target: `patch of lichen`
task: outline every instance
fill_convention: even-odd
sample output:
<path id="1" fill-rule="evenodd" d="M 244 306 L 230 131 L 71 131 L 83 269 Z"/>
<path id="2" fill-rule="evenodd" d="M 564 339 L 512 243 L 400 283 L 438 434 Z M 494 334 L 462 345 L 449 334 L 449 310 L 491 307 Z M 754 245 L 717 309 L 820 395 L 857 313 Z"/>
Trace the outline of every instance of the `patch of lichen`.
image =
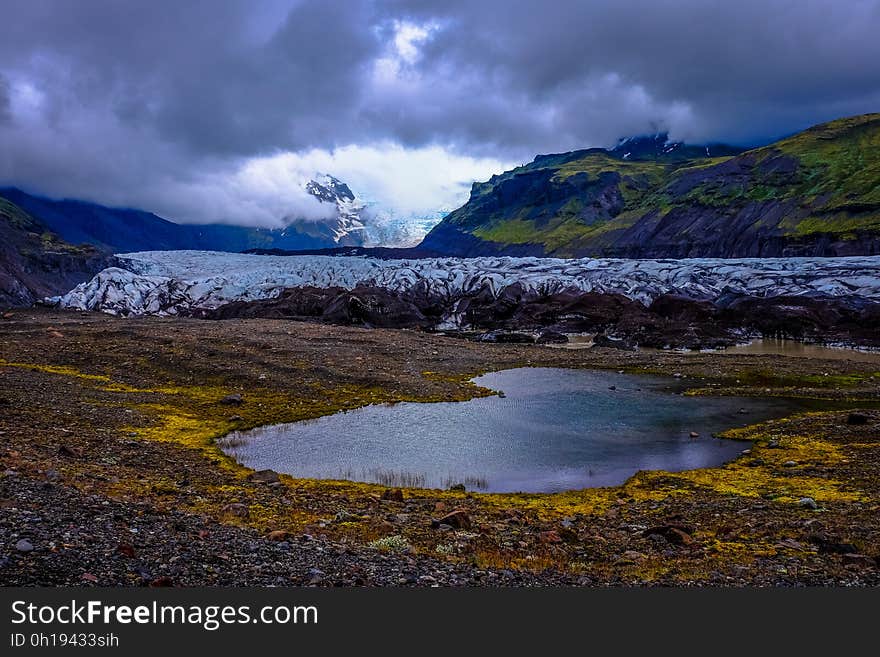
<path id="1" fill-rule="evenodd" d="M 832 466 L 846 459 L 840 444 L 828 440 L 819 435 L 792 434 L 785 431 L 785 425 L 792 420 L 785 419 L 724 432 L 720 437 L 753 442 L 749 453 L 722 467 L 690 470 L 678 473 L 653 472 L 640 472 L 627 483 L 626 489 L 638 498 L 638 490 L 648 490 L 652 495 L 663 489 L 667 495 L 690 495 L 703 488 L 725 496 L 761 498 L 782 503 L 795 503 L 807 496 L 820 503 L 868 501 L 867 494 L 850 483 L 838 480 L 831 476 Z"/>
<path id="2" fill-rule="evenodd" d="M 757 559 L 776 556 L 781 551 L 769 541 L 756 539 L 729 541 L 697 535 L 697 549 L 687 554 L 687 558 L 671 559 L 662 555 L 650 554 L 631 562 L 619 562 L 608 564 L 593 564 L 592 571 L 603 570 L 609 574 L 613 573 L 625 581 L 636 584 L 643 584 L 681 581 L 696 582 L 707 581 L 721 571 L 728 570 L 735 566 L 748 567 Z"/>
<path id="3" fill-rule="evenodd" d="M 767 370 L 744 370 L 733 373 L 730 378 L 735 377 L 737 384 L 745 385 L 768 386 L 778 388 L 794 388 L 798 387 L 819 388 L 830 388 L 853 387 L 865 383 L 870 379 L 880 377 L 880 372 L 841 373 L 797 374 L 778 372 Z"/>
<path id="4" fill-rule="evenodd" d="M 127 499 L 147 500 L 158 509 L 171 509 L 204 515 L 261 531 L 319 532 L 360 546 L 389 533 L 381 524 L 384 486 L 346 481 L 303 480 L 281 476 L 283 490 L 270 491 L 245 479 L 250 471 L 223 454 L 215 440 L 230 432 L 273 423 L 292 422 L 377 403 L 465 400 L 495 393 L 470 381 L 478 372 L 421 371 L 422 378 L 433 383 L 417 395 L 394 378 L 368 385 L 349 378 L 335 385 L 310 383 L 287 390 L 248 386 L 246 380 L 234 389 L 219 379 L 202 386 L 174 384 L 172 371 L 148 379 L 165 381 L 162 385 L 139 387 L 120 383 L 103 374 L 87 374 L 66 366 L 15 364 L 51 375 L 70 376 L 106 394 L 112 404 L 138 410 L 143 420 L 123 429 L 144 440 L 166 443 L 195 452 L 206 464 L 186 486 L 157 472 L 138 472 L 136 467 L 118 466 L 116 481 L 104 484 L 103 493 Z M 645 512 L 659 515 L 668 503 L 700 504 L 704 499 L 757 498 L 792 506 L 802 497 L 811 497 L 824 507 L 869 500 L 871 496 L 851 481 L 835 477 L 835 465 L 845 464 L 851 444 L 844 446 L 798 422 L 778 421 L 725 433 L 726 438 L 752 441 L 752 452 L 723 467 L 677 473 L 641 471 L 622 486 L 549 494 L 485 494 L 403 488 L 405 500 L 432 509 L 435 502 L 444 502 L 447 508 L 466 507 L 486 541 L 461 554 L 437 555 L 437 544 L 450 536 L 430 529 L 424 511 L 416 524 L 395 528 L 417 552 L 487 566 L 538 571 L 551 566 L 577 572 L 581 557 L 572 555 L 566 546 L 543 546 L 536 542 L 537 531 L 555 526 L 565 516 L 596 519 L 633 507 L 658 510 Z M 604 552 L 582 568 L 631 582 L 700 581 L 725 565 L 748 564 L 758 556 L 776 553 L 772 544 L 758 537 L 720 538 L 699 529 L 694 534 L 698 556 L 670 559 L 650 553 L 636 563 L 617 563 Z M 521 536 L 528 544 L 509 549 L 485 544 L 494 540 L 492 526 L 514 510 L 531 523 Z M 342 510 L 365 513 L 368 508 L 371 519 L 353 522 L 322 522 Z M 236 501 L 249 506 L 246 518 L 229 513 L 223 509 Z M 219 401 L 233 390 L 244 395 L 242 405 L 223 405 Z M 851 378 L 855 386 L 871 375 L 856 374 Z M 771 440 L 780 442 L 778 448 L 768 447 Z M 811 374 L 799 380 L 812 382 Z"/>
<path id="5" fill-rule="evenodd" d="M 606 512 L 619 498 L 618 488 L 591 488 L 581 490 L 542 494 L 532 493 L 479 494 L 480 502 L 489 508 L 497 510 L 516 509 L 532 513 L 537 519 L 549 521 L 568 516 L 583 515 L 600 515 Z"/>
<path id="6" fill-rule="evenodd" d="M 12 367 L 28 369 L 32 371 L 63 376 L 74 377 L 86 381 L 90 381 L 106 383 L 111 383 L 110 376 L 85 373 L 75 368 L 67 366 L 18 362 L 11 362 L 4 359 L 0 358 L 0 367 Z"/>

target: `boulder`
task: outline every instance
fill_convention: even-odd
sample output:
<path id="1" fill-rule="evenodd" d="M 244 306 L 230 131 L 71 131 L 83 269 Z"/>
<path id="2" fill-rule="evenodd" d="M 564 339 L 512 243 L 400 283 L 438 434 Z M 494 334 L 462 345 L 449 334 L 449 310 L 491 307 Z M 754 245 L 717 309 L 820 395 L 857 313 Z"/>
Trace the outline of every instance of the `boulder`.
<path id="1" fill-rule="evenodd" d="M 257 471 L 248 475 L 248 480 L 254 483 L 264 483 L 268 484 L 280 482 L 279 474 L 276 471 L 269 469 Z"/>
<path id="2" fill-rule="evenodd" d="M 444 525 L 457 529 L 469 529 L 471 526 L 471 521 L 467 512 L 462 509 L 457 509 L 436 520 L 432 520 L 432 527 L 439 528 Z"/>

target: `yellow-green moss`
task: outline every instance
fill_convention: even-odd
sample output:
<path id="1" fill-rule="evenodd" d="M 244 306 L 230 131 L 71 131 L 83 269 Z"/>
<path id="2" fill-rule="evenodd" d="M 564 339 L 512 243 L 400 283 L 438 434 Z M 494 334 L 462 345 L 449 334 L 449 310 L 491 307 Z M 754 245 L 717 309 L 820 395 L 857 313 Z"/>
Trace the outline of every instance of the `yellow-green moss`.
<path id="1" fill-rule="evenodd" d="M 11 362 L 4 359 L 0 359 L 0 367 L 13 367 L 27 369 L 33 371 L 56 375 L 73 377 L 84 380 L 106 383 L 111 383 L 110 377 L 103 375 L 88 374 L 71 367 L 54 365 L 38 364 L 18 362 Z"/>
<path id="2" fill-rule="evenodd" d="M 259 387 L 242 391 L 244 404 L 232 407 L 219 403 L 233 389 L 218 382 L 196 387 L 169 382 L 153 387 L 136 387 L 114 381 L 109 376 L 84 373 L 72 367 L 1 362 L 2 366 L 21 367 L 48 374 L 73 377 L 101 392 L 112 393 L 120 405 L 138 410 L 147 423 L 124 428 L 144 440 L 162 442 L 197 451 L 225 476 L 216 483 L 201 481 L 192 485 L 196 492 L 183 495 L 177 483 L 157 473 L 141 476 L 122 466 L 118 482 L 106 484 L 106 493 L 124 498 L 150 498 L 159 509 L 165 504 L 186 511 L 211 515 L 228 523 L 245 525 L 265 531 L 284 529 L 296 531 L 318 520 L 317 512 L 275 502 L 273 497 L 250 498 L 245 478 L 250 471 L 224 454 L 215 441 L 230 431 L 283 422 L 293 422 L 376 403 L 460 401 L 495 393 L 470 381 L 477 373 L 421 372 L 424 378 L 437 384 L 431 392 L 418 396 L 396 389 L 350 383 L 333 387 L 316 384 L 301 386 L 295 395 Z M 821 504 L 867 501 L 866 494 L 849 483 L 810 473 L 846 460 L 844 450 L 870 445 L 842 446 L 817 434 L 804 435 L 790 431 L 786 419 L 725 432 L 725 438 L 752 442 L 752 454 L 721 467 L 673 473 L 658 471 L 639 472 L 621 486 L 546 494 L 486 494 L 404 489 L 405 498 L 444 500 L 450 508 L 461 505 L 477 506 L 481 513 L 497 517 L 512 509 L 540 522 L 551 522 L 565 516 L 603 516 L 623 501 L 640 503 L 692 496 L 708 490 L 716 494 L 750 498 L 761 497 L 779 503 L 796 503 L 801 497 L 811 497 Z M 725 541 L 708 533 L 694 536 L 705 548 L 705 557 L 685 567 L 679 560 L 673 566 L 651 556 L 632 564 L 589 565 L 593 571 L 602 567 L 633 581 L 651 581 L 681 575 L 683 566 L 692 580 L 707 576 L 716 562 L 747 563 L 758 554 L 776 554 L 774 546 L 753 541 Z M 294 495 L 305 494 L 361 506 L 379 498 L 385 486 L 349 481 L 304 480 L 282 475 L 280 480 Z M 517 552 L 481 546 L 468 556 L 476 565 L 534 570 L 561 565 L 557 554 L 523 555 Z M 333 523 L 333 535 L 362 543 L 382 537 L 382 530 L 370 522 Z M 419 551 L 436 552 L 436 538 L 407 529 L 404 536 Z M 250 509 L 246 519 L 222 512 L 225 506 L 233 502 L 245 502 Z M 841 385 L 858 384 L 870 375 L 837 376 L 834 383 Z M 768 449 L 770 439 L 779 440 L 780 449 Z M 788 460 L 796 463 L 795 467 L 783 467 Z M 760 457 L 762 464 L 748 463 Z"/>

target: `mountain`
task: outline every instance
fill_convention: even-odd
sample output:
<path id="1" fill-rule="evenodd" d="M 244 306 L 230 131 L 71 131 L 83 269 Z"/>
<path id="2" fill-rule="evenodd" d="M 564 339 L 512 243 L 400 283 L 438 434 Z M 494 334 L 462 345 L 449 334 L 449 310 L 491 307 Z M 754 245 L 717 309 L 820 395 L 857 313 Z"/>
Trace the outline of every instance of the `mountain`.
<path id="1" fill-rule="evenodd" d="M 174 250 L 193 249 L 237 252 L 257 248 L 273 248 L 293 250 L 357 246 L 363 243 L 363 224 L 359 217 L 364 207 L 346 185 L 333 177 L 325 175 L 306 184 L 305 190 L 321 202 L 336 205 L 336 217 L 325 222 L 305 221 L 293 216 L 285 217 L 286 228 L 267 229 L 220 224 L 193 225 L 176 223 L 142 210 L 109 207 L 77 200 L 54 200 L 30 194 L 16 188 L 0 188 L 0 196 L 20 207 L 51 231 L 70 243 L 88 243 L 113 253 L 149 250 Z"/>
<path id="2" fill-rule="evenodd" d="M 693 146 L 667 141 L 665 134 L 622 141 L 613 149 L 592 149 L 554 155 L 539 155 L 530 163 L 473 185 L 468 203 L 451 213 L 428 234 L 419 248 L 449 255 L 469 256 L 494 254 L 569 257 L 599 256 L 636 258 L 741 257 L 868 255 L 880 253 L 880 114 L 868 114 L 822 124 L 772 144 L 742 152 L 724 145 Z"/>
<path id="3" fill-rule="evenodd" d="M 366 205 L 358 199 L 348 186 L 332 176 L 326 174 L 320 177 L 320 181 L 310 180 L 305 187 L 306 191 L 320 202 L 336 206 L 336 220 L 329 222 L 306 221 L 292 216 L 285 218 L 288 225 L 301 234 L 317 239 L 330 240 L 334 247 L 359 246 L 365 242 L 365 225 L 362 220 Z"/>
<path id="4" fill-rule="evenodd" d="M 16 205 L 0 198 L 0 306 L 26 306 L 43 297 L 60 294 L 89 279 L 99 271 L 111 265 L 113 260 L 93 246 L 74 246 L 60 239 L 42 224 Z"/>

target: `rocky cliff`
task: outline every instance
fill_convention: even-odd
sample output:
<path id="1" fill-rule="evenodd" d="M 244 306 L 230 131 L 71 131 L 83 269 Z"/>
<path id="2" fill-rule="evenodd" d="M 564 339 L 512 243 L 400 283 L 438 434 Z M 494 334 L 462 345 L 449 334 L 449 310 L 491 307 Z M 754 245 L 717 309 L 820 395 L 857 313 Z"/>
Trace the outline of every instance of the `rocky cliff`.
<path id="1" fill-rule="evenodd" d="M 89 279 L 99 271 L 112 264 L 112 258 L 92 246 L 73 246 L 61 240 L 32 217 L 10 202 L 0 198 L 0 306 L 26 306 L 46 296 L 62 293 Z"/>
<path id="2" fill-rule="evenodd" d="M 880 114 L 870 114 L 826 123 L 770 145 L 739 153 L 728 147 L 694 147 L 665 141 L 665 136 L 623 142 L 613 149 L 595 149 L 535 157 L 534 161 L 473 186 L 469 201 L 436 225 L 420 247 L 451 255 L 523 255 L 571 257 L 594 256 L 638 258 L 751 257 L 870 255 L 880 253 Z"/>

